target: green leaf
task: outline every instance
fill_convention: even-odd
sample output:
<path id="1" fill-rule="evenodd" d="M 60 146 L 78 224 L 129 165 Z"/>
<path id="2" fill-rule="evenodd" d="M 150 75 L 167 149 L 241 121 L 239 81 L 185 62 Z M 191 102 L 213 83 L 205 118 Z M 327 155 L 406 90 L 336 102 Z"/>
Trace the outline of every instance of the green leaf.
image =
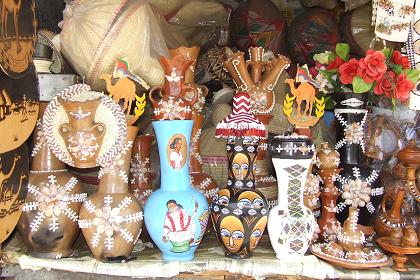
<path id="1" fill-rule="evenodd" d="M 353 91 L 355 93 L 364 93 L 368 91 L 372 88 L 372 84 L 374 83 L 366 83 L 361 77 L 357 76 L 355 76 L 352 81 Z"/>
<path id="2" fill-rule="evenodd" d="M 403 73 L 407 75 L 407 79 L 414 83 L 415 85 L 418 82 L 419 78 L 420 71 L 415 69 L 406 69 L 402 71 L 404 72 Z"/>
<path id="3" fill-rule="evenodd" d="M 382 51 L 387 58 L 390 58 L 391 52 L 392 54 L 392 49 L 388 48 L 384 48 Z"/>
<path id="4" fill-rule="evenodd" d="M 338 43 L 336 46 L 336 53 L 339 57 L 345 61 L 348 61 L 350 49 L 350 46 L 348 44 L 344 43 Z"/>

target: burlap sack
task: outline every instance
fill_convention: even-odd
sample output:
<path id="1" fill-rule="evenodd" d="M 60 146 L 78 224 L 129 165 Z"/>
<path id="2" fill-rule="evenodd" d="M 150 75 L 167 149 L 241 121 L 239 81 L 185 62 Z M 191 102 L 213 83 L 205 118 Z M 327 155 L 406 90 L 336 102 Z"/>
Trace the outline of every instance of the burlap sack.
<path id="1" fill-rule="evenodd" d="M 61 36 L 61 51 L 80 76 L 84 76 L 87 83 L 91 85 L 93 90 L 104 90 L 106 84 L 99 78 L 103 73 L 112 73 L 116 57 L 123 57 L 127 59 L 133 72 L 142 77 L 152 86 L 161 84 L 163 80 L 163 71 L 158 61 L 161 55 L 168 56 L 168 51 L 162 34 L 147 0 L 127 0 L 123 1 L 105 0 L 100 1 L 92 0 L 75 1 L 65 7 Z"/>

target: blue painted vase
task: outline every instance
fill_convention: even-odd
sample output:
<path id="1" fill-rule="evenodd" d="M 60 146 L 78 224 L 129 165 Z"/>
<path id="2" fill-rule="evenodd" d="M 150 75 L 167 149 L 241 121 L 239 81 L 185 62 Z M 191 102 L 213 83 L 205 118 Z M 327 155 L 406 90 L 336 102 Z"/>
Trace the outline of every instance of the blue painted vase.
<path id="1" fill-rule="evenodd" d="M 204 195 L 192 187 L 189 177 L 189 150 L 190 140 L 193 124 L 193 120 L 179 120 L 165 121 L 154 121 L 153 126 L 158 143 L 161 171 L 161 187 L 149 197 L 145 204 L 144 213 L 145 223 L 148 231 L 151 237 L 162 253 L 164 260 L 169 261 L 175 260 L 180 261 L 188 261 L 193 259 L 195 251 L 200 243 L 205 232 L 209 217 L 209 209 Z"/>

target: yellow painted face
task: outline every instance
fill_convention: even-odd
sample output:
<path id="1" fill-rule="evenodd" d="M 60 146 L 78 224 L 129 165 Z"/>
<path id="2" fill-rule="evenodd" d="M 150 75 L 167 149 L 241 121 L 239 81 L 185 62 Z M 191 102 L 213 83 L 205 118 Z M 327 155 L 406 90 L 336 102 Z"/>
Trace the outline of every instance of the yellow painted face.
<path id="1" fill-rule="evenodd" d="M 257 247 L 258 243 L 262 236 L 264 230 L 267 223 L 267 216 L 264 216 L 259 220 L 253 229 L 251 233 L 250 240 L 250 247 L 251 249 L 255 249 Z"/>
<path id="2" fill-rule="evenodd" d="M 237 217 L 231 216 L 227 216 L 221 221 L 220 228 L 220 232 L 222 241 L 227 249 L 232 252 L 235 253 L 239 251 L 244 241 L 244 229 L 241 222 Z"/>
<path id="3" fill-rule="evenodd" d="M 230 197 L 230 191 L 227 189 L 223 189 L 219 191 L 217 195 L 217 200 L 216 200 L 218 204 L 228 205 Z"/>
<path id="4" fill-rule="evenodd" d="M 245 191 L 241 193 L 238 198 L 238 206 L 241 207 L 250 207 L 259 208 L 264 206 L 264 203 L 262 197 L 257 193 L 253 191 Z"/>
<path id="5" fill-rule="evenodd" d="M 234 176 L 236 180 L 244 180 L 246 177 L 248 173 L 249 167 L 249 163 L 248 159 L 246 155 L 242 153 L 239 153 L 234 156 L 232 163 L 232 168 L 233 176 Z"/>

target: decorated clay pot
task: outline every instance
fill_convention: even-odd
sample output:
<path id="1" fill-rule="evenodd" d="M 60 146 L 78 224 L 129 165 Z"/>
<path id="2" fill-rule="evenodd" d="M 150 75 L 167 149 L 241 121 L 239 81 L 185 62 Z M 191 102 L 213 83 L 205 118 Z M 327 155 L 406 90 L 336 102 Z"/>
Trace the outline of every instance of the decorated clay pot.
<path id="1" fill-rule="evenodd" d="M 63 257 L 67 257 L 73 254 L 72 246 L 80 230 L 77 223 L 81 204 L 86 200 L 87 196 L 78 180 L 65 168 L 65 164 L 59 161 L 52 153 L 49 149 L 42 128 L 42 123 L 38 120 L 34 135 L 34 147 L 32 153 L 32 163 L 29 178 L 28 189 L 28 193 L 21 217 L 18 224 L 18 229 L 24 242 L 28 249 L 31 256 L 43 258 L 51 258 L 55 259 Z M 41 111 L 43 112 L 46 106 L 46 103 L 41 103 Z"/>
<path id="2" fill-rule="evenodd" d="M 249 48 L 250 56 L 250 60 L 245 62 L 244 53 L 239 51 L 232 54 L 229 57 L 224 63 L 224 67 L 230 74 L 235 82 L 238 90 L 246 92 L 251 96 L 251 112 L 257 114 L 268 114 L 272 112 L 275 102 L 275 98 L 273 90 L 283 70 L 287 68 L 290 64 L 290 60 L 281 55 L 276 58 L 274 57 L 269 60 L 264 60 L 264 49 L 260 47 Z M 251 67 L 251 73 L 248 72 L 248 67 Z"/>
<path id="3" fill-rule="evenodd" d="M 117 156 L 101 167 L 98 175 L 100 180 L 98 192 L 90 196 L 83 204 L 80 213 L 79 225 L 90 249 L 95 258 L 103 261 L 118 262 L 126 260 L 129 256 L 140 235 L 141 231 L 143 216 L 140 205 L 135 196 L 129 193 L 128 180 L 132 148 L 138 129 L 137 127 L 131 126 L 127 130 L 127 140 L 125 141 L 123 151 Z"/>
<path id="4" fill-rule="evenodd" d="M 334 96 L 337 104 L 334 110 L 335 117 L 338 124 L 336 132 L 336 140 L 335 149 L 340 155 L 340 163 L 339 167 L 343 170 L 336 177 L 337 179 L 336 184 L 339 189 L 343 191 L 345 187 L 355 184 L 360 187 L 366 192 L 365 199 L 359 206 L 358 225 L 367 226 L 366 233 L 372 233 L 372 226 L 379 209 L 379 205 L 382 199 L 383 187 L 378 187 L 378 182 L 379 170 L 376 170 L 370 166 L 363 163 L 363 158 L 365 151 L 364 128 L 368 112 L 365 108 L 367 100 L 367 94 L 342 93 L 338 93 Z M 342 224 L 348 216 L 348 208 L 343 197 L 339 196 L 337 202 L 337 210 L 336 217 Z M 370 191 L 370 196 L 366 195 Z"/>
<path id="5" fill-rule="evenodd" d="M 224 249 L 226 257 L 242 259 L 251 257 L 261 238 L 267 224 L 268 204 L 263 194 L 255 189 L 254 166 L 258 145 L 258 140 L 252 137 L 236 138 L 230 137 L 227 141 L 227 147 L 229 174 L 227 186 L 219 191 L 213 198 L 212 208 L 212 220 L 215 232 L 219 242 Z"/>
<path id="6" fill-rule="evenodd" d="M 99 148 L 102 144 L 103 138 L 106 132 L 106 127 L 104 123 L 95 122 L 96 111 L 100 103 L 99 99 L 91 101 L 77 102 L 60 101 L 66 111 L 69 121 L 60 125 L 59 132 L 63 139 L 67 147 L 74 162 L 81 168 L 93 165 L 97 157 L 100 150 Z M 84 146 L 80 146 L 82 142 Z"/>
<path id="7" fill-rule="evenodd" d="M 163 259 L 167 261 L 175 260 L 186 261 L 193 259 L 195 251 L 200 243 L 205 232 L 209 216 L 208 204 L 203 194 L 191 187 L 189 176 L 189 149 L 191 133 L 193 125 L 193 120 L 178 120 L 176 121 L 155 121 L 152 123 L 158 143 L 161 171 L 161 186 L 147 200 L 145 206 L 145 221 L 148 232 L 154 242 L 162 253 Z"/>
<path id="8" fill-rule="evenodd" d="M 198 93 L 197 88 L 185 84 L 185 74 L 188 69 L 194 62 L 194 60 L 185 60 L 183 55 L 180 54 L 171 59 L 165 57 L 161 57 L 160 61 L 165 73 L 165 80 L 163 86 L 157 86 L 152 88 L 149 93 L 149 98 L 154 108 L 154 120 L 182 120 L 191 119 L 192 107 L 197 98 Z M 187 91 L 192 93 L 192 97 L 188 98 L 186 96 Z M 156 98 L 156 92 L 160 98 Z"/>
<path id="9" fill-rule="evenodd" d="M 343 247 L 346 252 L 345 256 L 346 256 L 347 260 L 351 260 L 356 261 L 364 258 L 363 251 L 362 252 L 363 246 L 364 241 L 365 243 L 365 238 L 363 233 L 360 227 L 357 223 L 358 217 L 358 208 L 351 206 L 353 207 L 349 207 L 349 215 L 343 225 L 342 231 L 338 234 L 338 240 L 339 244 Z"/>
<path id="10" fill-rule="evenodd" d="M 286 259 L 301 256 L 306 253 L 315 230 L 316 222 L 313 213 L 303 204 L 303 192 L 305 182 L 312 159 L 316 148 L 306 136 L 275 136 L 269 142 L 268 148 L 271 154 L 277 177 L 282 179 L 278 181 L 278 196 L 279 204 L 270 210 L 268 222 L 268 231 L 271 243 L 276 253 L 276 257 L 280 259 Z"/>

